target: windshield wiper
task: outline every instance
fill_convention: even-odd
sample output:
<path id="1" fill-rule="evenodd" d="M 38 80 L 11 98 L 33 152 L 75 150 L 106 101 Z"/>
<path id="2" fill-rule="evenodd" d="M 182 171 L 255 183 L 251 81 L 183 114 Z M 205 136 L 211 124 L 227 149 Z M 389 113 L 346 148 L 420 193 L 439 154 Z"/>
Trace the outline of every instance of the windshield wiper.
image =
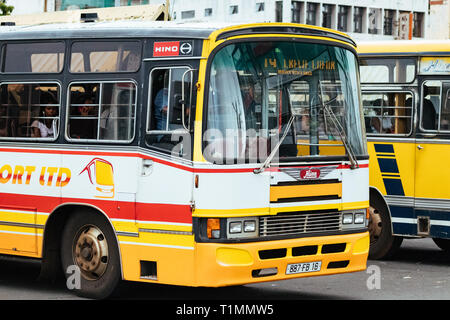
<path id="1" fill-rule="evenodd" d="M 292 113 L 290 118 L 286 126 L 282 136 L 274 148 L 260 168 L 254 169 L 253 173 L 258 174 L 264 171 L 268 166 L 271 162 L 276 153 L 280 147 L 292 125 L 293 122 L 296 116 Z"/>
<path id="2" fill-rule="evenodd" d="M 350 164 L 350 168 L 353 169 L 359 168 L 359 165 L 356 159 L 356 157 L 347 139 L 347 137 L 345 131 L 341 125 L 341 124 L 337 118 L 331 107 L 327 104 L 322 102 L 322 106 L 323 108 L 327 113 L 332 123 L 338 132 L 345 149 L 346 149 L 349 158 Z"/>

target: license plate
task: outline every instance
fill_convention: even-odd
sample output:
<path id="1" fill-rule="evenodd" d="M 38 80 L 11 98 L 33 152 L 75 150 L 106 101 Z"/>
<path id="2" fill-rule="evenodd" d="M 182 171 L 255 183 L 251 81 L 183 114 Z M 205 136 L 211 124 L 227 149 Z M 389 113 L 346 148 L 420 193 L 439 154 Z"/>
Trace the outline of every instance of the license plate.
<path id="1" fill-rule="evenodd" d="M 321 267 L 321 261 L 318 261 L 314 262 L 300 263 L 292 264 L 288 264 L 286 270 L 286 274 L 293 274 L 302 273 L 315 272 L 320 271 Z"/>

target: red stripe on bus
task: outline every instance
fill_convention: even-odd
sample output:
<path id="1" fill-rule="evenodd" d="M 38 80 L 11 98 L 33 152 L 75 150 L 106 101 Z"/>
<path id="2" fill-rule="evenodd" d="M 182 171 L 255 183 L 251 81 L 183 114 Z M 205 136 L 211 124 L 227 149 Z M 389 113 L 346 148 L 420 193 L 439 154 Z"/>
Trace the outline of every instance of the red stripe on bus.
<path id="1" fill-rule="evenodd" d="M 50 213 L 54 211 L 59 205 L 82 205 L 93 206 L 101 210 L 110 218 L 146 221 L 152 221 L 176 223 L 192 223 L 192 215 L 190 205 L 159 204 L 151 203 L 138 203 L 123 201 L 116 201 L 92 199 L 64 198 L 46 196 L 26 195 L 20 194 L 2 193 L 0 199 L 0 210 L 11 210 Z"/>
<path id="2" fill-rule="evenodd" d="M 89 156 L 105 156 L 128 157 L 133 157 L 152 160 L 158 163 L 182 170 L 194 173 L 250 173 L 259 167 L 251 168 L 222 168 L 218 169 L 202 168 L 195 168 L 191 166 L 187 166 L 171 162 L 150 156 L 137 153 L 113 152 L 89 151 L 80 151 L 58 150 L 46 150 L 28 149 L 6 148 L 0 148 L 0 152 L 10 152 L 31 153 L 35 154 L 39 153 L 48 154 L 82 155 Z M 309 166 L 289 166 L 285 168 L 305 168 L 327 166 L 331 165 L 311 165 Z M 351 165 L 338 165 L 338 169 L 349 169 Z M 271 168 L 267 168 L 266 171 L 279 171 L 279 167 L 273 167 Z M 359 168 L 367 168 L 369 164 L 360 164 Z"/>

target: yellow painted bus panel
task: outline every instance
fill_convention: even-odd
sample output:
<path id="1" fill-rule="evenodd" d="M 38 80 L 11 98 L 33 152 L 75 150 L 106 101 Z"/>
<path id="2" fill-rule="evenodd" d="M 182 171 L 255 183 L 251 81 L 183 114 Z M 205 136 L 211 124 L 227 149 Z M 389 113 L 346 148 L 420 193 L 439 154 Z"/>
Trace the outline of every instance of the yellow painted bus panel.
<path id="1" fill-rule="evenodd" d="M 450 199 L 450 171 L 447 169 L 450 162 L 450 148 L 448 144 L 417 143 L 421 149 L 416 147 L 416 181 L 415 198 L 435 198 Z"/>
<path id="2" fill-rule="evenodd" d="M 414 196 L 415 157 L 415 144 L 410 142 L 398 142 L 392 143 L 384 142 L 368 141 L 368 148 L 370 159 L 370 163 L 369 168 L 370 174 L 369 178 L 370 186 L 375 187 L 383 194 L 387 194 L 384 179 L 400 179 L 404 190 L 405 196 Z M 383 160 L 393 163 L 398 167 L 398 172 L 393 172 L 385 170 L 381 164 Z M 387 146 L 393 149 L 394 152 L 375 152 L 375 145 L 382 146 Z"/>
<path id="3" fill-rule="evenodd" d="M 270 186 L 270 201 L 277 201 L 282 198 L 310 197 L 317 196 L 333 195 L 342 196 L 342 183 L 335 183 L 333 184 L 326 184 L 308 185 L 286 186 Z"/>

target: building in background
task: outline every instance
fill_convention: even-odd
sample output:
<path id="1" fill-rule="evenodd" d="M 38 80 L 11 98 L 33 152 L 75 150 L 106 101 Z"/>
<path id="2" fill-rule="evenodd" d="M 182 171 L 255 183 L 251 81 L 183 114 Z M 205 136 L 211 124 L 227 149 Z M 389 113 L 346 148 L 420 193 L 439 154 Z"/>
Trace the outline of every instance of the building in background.
<path id="1" fill-rule="evenodd" d="M 143 5 L 155 5 L 168 4 L 171 19 L 180 22 L 205 21 L 246 22 L 290 22 L 308 24 L 326 27 L 342 31 L 348 34 L 357 40 L 429 39 L 446 39 L 450 37 L 449 17 L 450 13 L 449 0 L 325 0 L 304 1 L 288 0 L 119 0 L 7 0 L 8 5 L 14 5 L 13 15 L 23 14 L 80 9 Z"/>
<path id="2" fill-rule="evenodd" d="M 178 21 L 189 20 L 209 21 L 264 22 L 290 22 L 308 24 L 330 28 L 342 31 L 349 34 L 356 39 L 372 40 L 370 39 L 427 38 L 426 29 L 428 14 L 428 0 L 404 0 L 400 1 L 382 0 L 328 0 L 306 1 L 284 0 L 206 0 L 186 1 L 176 0 L 172 5 L 173 19 Z"/>
<path id="3" fill-rule="evenodd" d="M 51 10 L 41 11 L 37 13 L 19 14 L 14 14 L 6 16 L 0 16 L 0 21 L 1 25 L 32 25 L 54 23 L 71 23 L 103 21 L 134 20 L 156 21 L 159 20 L 169 20 L 169 14 L 167 4 L 148 4 L 146 5 L 138 5 L 101 7 L 65 10 Z"/>
<path id="4" fill-rule="evenodd" d="M 430 0 L 430 9 L 429 20 L 430 20 L 428 32 L 432 38 L 437 39 L 450 39 L 450 9 L 449 0 Z"/>
<path id="5" fill-rule="evenodd" d="M 150 0 L 31 0 L 7 0 L 7 4 L 14 6 L 13 15 L 32 14 L 46 12 L 69 10 L 115 7 L 122 6 L 147 5 L 150 4 Z M 166 1 L 151 1 L 151 4 L 164 4 Z"/>

